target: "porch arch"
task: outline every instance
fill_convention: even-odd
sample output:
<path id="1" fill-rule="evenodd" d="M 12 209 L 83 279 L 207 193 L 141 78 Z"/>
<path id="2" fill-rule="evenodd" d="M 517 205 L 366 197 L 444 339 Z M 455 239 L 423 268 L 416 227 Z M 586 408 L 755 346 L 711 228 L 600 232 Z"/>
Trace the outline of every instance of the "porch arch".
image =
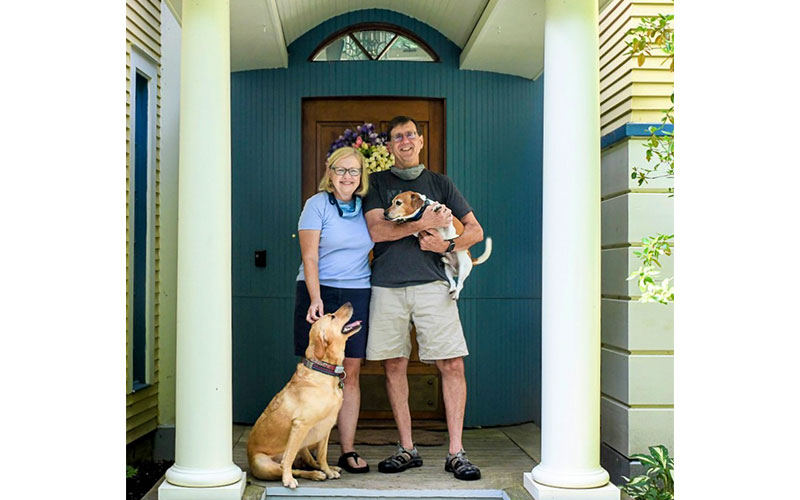
<path id="1" fill-rule="evenodd" d="M 444 10 L 449 6 L 433 6 L 427 0 L 409 1 L 400 3 L 380 0 L 366 0 L 353 2 L 333 2 L 321 5 L 308 2 L 298 3 L 288 18 L 288 22 L 284 22 L 283 27 L 286 46 L 290 45 L 318 26 L 343 15 L 368 10 L 386 10 L 427 25 L 441 33 L 445 37 L 460 48 L 464 47 L 472 29 L 465 29 L 462 25 L 473 26 L 475 21 L 468 23 L 461 19 L 453 19 L 453 12 Z"/>
<path id="2" fill-rule="evenodd" d="M 431 26 L 388 10 L 362 10 L 341 15 L 313 28 L 289 47 L 289 68 L 232 73 L 232 82 L 233 254 L 234 421 L 251 423 L 291 374 L 296 363 L 288 335 L 292 330 L 294 282 L 300 261 L 297 240 L 292 238 L 300 209 L 301 122 L 300 103 L 304 97 L 391 96 L 446 98 L 446 170 L 469 202 L 482 225 L 495 242 L 492 258 L 471 274 L 459 306 L 470 353 L 466 360 L 468 399 L 465 420 L 467 426 L 503 425 L 540 419 L 541 169 L 541 83 L 514 76 L 458 69 L 460 49 Z M 437 64 L 362 61 L 327 64 L 309 63 L 306 57 L 332 33 L 355 24 L 376 21 L 400 25 L 427 41 L 443 61 Z M 269 261 L 266 268 L 254 268 L 253 251 L 266 249 Z M 415 75 L 414 85 L 396 77 L 399 73 Z"/>

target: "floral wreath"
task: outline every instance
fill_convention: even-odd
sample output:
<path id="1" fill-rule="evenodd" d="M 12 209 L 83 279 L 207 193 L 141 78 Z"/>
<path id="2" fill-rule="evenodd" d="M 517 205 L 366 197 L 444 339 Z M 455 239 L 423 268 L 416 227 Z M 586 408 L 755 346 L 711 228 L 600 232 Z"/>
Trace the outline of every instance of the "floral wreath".
<path id="1" fill-rule="evenodd" d="M 368 172 L 371 173 L 389 169 L 393 165 L 395 160 L 394 155 L 390 154 L 385 144 L 389 138 L 387 133 L 379 132 L 375 132 L 373 123 L 366 123 L 357 127 L 355 131 L 348 129 L 333 142 L 327 154 L 328 158 L 336 149 L 349 146 L 358 149 L 363 155 L 365 159 L 365 166 Z"/>

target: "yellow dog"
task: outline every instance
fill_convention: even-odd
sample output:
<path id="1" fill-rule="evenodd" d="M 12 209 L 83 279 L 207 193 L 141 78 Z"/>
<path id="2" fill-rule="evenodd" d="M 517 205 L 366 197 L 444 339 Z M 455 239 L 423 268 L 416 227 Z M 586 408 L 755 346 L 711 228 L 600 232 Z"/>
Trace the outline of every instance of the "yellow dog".
<path id="1" fill-rule="evenodd" d="M 314 323 L 309 334 L 309 345 L 305 353 L 306 357 L 297 367 L 296 371 L 289 382 L 271 401 L 256 422 L 248 439 L 247 452 L 251 472 L 257 479 L 274 480 L 281 478 L 284 486 L 295 489 L 298 484 L 295 476 L 318 481 L 339 478 L 341 469 L 327 464 L 327 450 L 330 433 L 342 404 L 343 396 L 340 380 L 345 376 L 342 365 L 345 349 L 346 340 L 361 329 L 361 321 L 348 324 L 354 310 L 349 301 L 333 314 L 326 314 Z M 300 470 L 296 468 L 301 460 L 316 470 Z M 311 448 L 316 448 L 316 461 L 310 452 Z"/>

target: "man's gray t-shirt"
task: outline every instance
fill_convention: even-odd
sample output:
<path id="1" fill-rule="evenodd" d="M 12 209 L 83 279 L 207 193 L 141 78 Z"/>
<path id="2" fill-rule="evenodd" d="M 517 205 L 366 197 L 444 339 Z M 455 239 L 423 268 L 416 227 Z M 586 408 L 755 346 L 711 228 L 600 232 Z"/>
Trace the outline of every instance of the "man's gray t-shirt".
<path id="1" fill-rule="evenodd" d="M 428 283 L 440 280 L 447 280 L 440 254 L 421 250 L 417 237 L 411 235 L 395 241 L 376 243 L 373 250 L 372 275 L 371 282 L 373 286 L 395 288 Z M 416 179 L 407 181 L 399 178 L 387 170 L 370 174 L 370 188 L 367 195 L 363 200 L 363 210 L 365 214 L 374 209 L 386 210 L 394 196 L 405 191 L 415 191 L 423 194 L 431 200 L 443 203 L 452 211 L 454 217 L 460 219 L 472 211 L 471 207 L 448 177 L 425 169 Z"/>

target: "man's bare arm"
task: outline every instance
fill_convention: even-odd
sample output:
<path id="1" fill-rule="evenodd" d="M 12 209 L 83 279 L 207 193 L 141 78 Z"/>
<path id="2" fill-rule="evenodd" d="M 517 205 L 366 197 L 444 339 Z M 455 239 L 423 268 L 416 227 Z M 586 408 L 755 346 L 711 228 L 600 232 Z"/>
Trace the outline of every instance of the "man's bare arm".
<path id="1" fill-rule="evenodd" d="M 424 211 L 422 217 L 417 221 L 400 224 L 390 221 L 384 219 L 383 210 L 378 208 L 365 213 L 365 217 L 372 240 L 376 242 L 395 241 L 424 230 L 448 225 L 452 219 L 452 214 L 450 210 L 446 208 L 435 212 L 429 208 Z"/>
<path id="2" fill-rule="evenodd" d="M 472 212 L 470 212 L 460 219 L 464 227 L 462 234 L 458 237 L 454 239 L 455 244 L 454 251 L 465 250 L 484 239 L 483 229 Z M 430 251 L 438 253 L 444 253 L 449 245 L 440 235 L 438 231 L 427 231 L 420 233 L 419 237 L 420 243 L 420 248 L 424 251 Z"/>

